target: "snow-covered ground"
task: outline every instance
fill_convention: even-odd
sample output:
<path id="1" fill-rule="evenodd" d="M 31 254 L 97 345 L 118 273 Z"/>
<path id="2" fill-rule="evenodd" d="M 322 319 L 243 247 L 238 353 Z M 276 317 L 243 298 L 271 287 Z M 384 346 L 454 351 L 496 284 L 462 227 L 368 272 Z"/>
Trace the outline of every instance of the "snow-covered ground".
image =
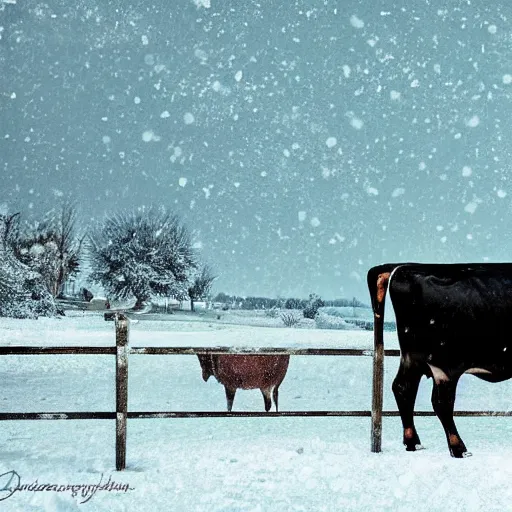
<path id="1" fill-rule="evenodd" d="M 400 418 L 384 418 L 383 453 L 370 454 L 370 418 L 241 418 L 128 420 L 127 471 L 115 472 L 114 420 L 3 421 L 0 473 L 16 470 L 22 484 L 97 484 L 102 476 L 132 487 L 127 491 L 98 491 L 87 503 L 79 504 L 86 498 L 66 492 L 23 490 L 0 502 L 0 509 L 12 511 L 69 510 L 114 511 L 273 511 L 426 510 L 495 511 L 512 510 L 512 418 L 457 418 L 458 429 L 474 457 L 461 460 L 450 459 L 438 418 L 417 418 L 417 426 L 425 450 L 409 454 L 402 448 Z M 114 359 L 110 356 L 5 356 L 0 359 L 0 410 L 16 412 L 113 411 L 115 406 Z M 372 348 L 372 332 L 359 330 L 321 330 L 310 328 L 255 327 L 262 317 L 222 312 L 220 321 L 215 315 L 176 314 L 162 317 L 140 315 L 131 327 L 130 343 L 134 346 L 177 345 L 352 347 Z M 371 357 L 366 357 L 292 356 L 288 373 L 280 389 L 280 410 L 371 409 Z M 225 410 L 224 390 L 213 378 L 204 384 L 196 356 L 132 356 L 129 365 L 129 411 Z M 0 345 L 113 345 L 114 325 L 92 311 L 56 319 L 22 320 L 0 319 Z M 460 409 L 509 409 L 512 382 L 489 384 L 466 375 L 460 381 L 456 407 Z M 259 390 L 238 391 L 233 410 L 264 410 Z M 384 408 L 396 409 L 390 387 L 399 359 L 390 357 L 386 361 Z M 423 379 L 416 408 L 430 411 L 430 382 Z M 397 348 L 396 334 L 385 333 L 385 348 Z M 0 489 L 7 479 L 0 477 Z"/>

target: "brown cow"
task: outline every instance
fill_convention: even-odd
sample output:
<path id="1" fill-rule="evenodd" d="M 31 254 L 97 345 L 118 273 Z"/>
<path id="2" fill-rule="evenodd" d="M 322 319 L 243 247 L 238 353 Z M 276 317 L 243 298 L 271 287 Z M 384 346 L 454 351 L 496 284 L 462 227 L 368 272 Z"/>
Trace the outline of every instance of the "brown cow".
<path id="1" fill-rule="evenodd" d="M 205 382 L 213 375 L 225 388 L 228 412 L 232 410 L 236 389 L 260 389 L 264 397 L 265 411 L 268 412 L 272 407 L 271 394 L 273 388 L 273 397 L 277 413 L 278 409 L 278 390 L 286 374 L 289 362 L 289 355 L 279 355 L 275 356 L 265 355 L 240 355 L 223 354 L 219 355 L 198 355 L 202 371 L 202 376 Z"/>

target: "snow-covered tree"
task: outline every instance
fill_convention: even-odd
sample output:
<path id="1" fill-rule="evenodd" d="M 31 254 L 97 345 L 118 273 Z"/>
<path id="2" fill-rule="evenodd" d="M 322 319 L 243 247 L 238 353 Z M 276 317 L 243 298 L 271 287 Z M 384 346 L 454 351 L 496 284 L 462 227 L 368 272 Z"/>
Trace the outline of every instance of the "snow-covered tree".
<path id="1" fill-rule="evenodd" d="M 144 302 L 148 301 L 152 295 L 171 296 L 183 300 L 187 295 L 190 278 L 196 267 L 195 256 L 188 231 L 179 221 L 177 217 L 163 208 L 141 208 L 136 211 L 120 213 L 107 217 L 94 236 L 96 246 L 93 251 L 91 279 L 102 285 L 109 295 L 116 299 L 132 297 L 136 298 L 135 308 L 141 308 Z"/>
<path id="2" fill-rule="evenodd" d="M 58 313 L 52 296 L 46 289 L 42 282 L 41 276 L 19 261 L 15 256 L 11 245 L 14 234 L 14 226 L 16 215 L 9 215 L 0 213 L 0 316 L 6 316 L 18 318 L 36 318 L 40 316 L 52 316 Z"/>
<path id="3" fill-rule="evenodd" d="M 303 311 L 303 315 L 305 318 L 314 319 L 318 313 L 318 309 L 321 307 L 324 307 L 324 303 L 322 299 L 316 294 L 313 293 L 309 295 L 308 301 Z"/>
<path id="4" fill-rule="evenodd" d="M 203 265 L 192 278 L 193 279 L 191 285 L 188 289 L 188 294 L 190 301 L 191 311 L 194 311 L 194 301 L 199 300 L 207 295 L 210 291 L 213 283 L 217 276 L 214 275 L 212 269 L 207 265 Z"/>
<path id="5" fill-rule="evenodd" d="M 17 258 L 42 276 L 47 289 L 55 298 L 59 295 L 67 278 L 78 270 L 79 244 L 76 232 L 76 225 L 77 215 L 75 206 L 70 203 L 65 203 L 58 209 L 52 209 L 39 221 L 18 225 L 14 236 L 13 245 Z"/>

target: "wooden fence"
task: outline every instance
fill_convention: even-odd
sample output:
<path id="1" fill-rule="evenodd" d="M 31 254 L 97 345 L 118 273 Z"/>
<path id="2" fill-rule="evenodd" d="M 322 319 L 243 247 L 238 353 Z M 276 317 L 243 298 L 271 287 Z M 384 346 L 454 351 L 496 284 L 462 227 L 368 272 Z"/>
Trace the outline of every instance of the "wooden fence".
<path id="1" fill-rule="evenodd" d="M 358 417 L 371 417 L 371 452 L 381 452 L 382 416 L 399 416 L 399 411 L 383 411 L 383 376 L 384 356 L 400 356 L 400 350 L 384 350 L 378 328 L 374 330 L 374 350 L 359 349 L 311 348 L 248 348 L 244 349 L 228 347 L 129 347 L 129 320 L 121 313 L 115 317 L 116 337 L 116 346 L 108 347 L 39 347 L 14 346 L 0 347 L 0 355 L 116 355 L 116 412 L 54 412 L 0 413 L 0 420 L 55 420 L 102 419 L 116 420 L 116 470 L 124 470 L 126 466 L 127 420 L 139 418 L 187 418 L 210 417 L 283 417 L 307 416 L 316 417 L 335 416 Z M 128 354 L 161 355 L 172 355 L 183 354 L 187 355 L 208 354 L 291 355 L 344 356 L 373 356 L 373 386 L 371 410 L 340 411 L 294 411 L 272 412 L 221 412 L 195 411 L 146 412 L 140 411 L 128 412 Z M 512 411 L 455 411 L 454 416 L 512 416 Z M 415 416 L 435 416 L 432 411 L 416 411 Z"/>

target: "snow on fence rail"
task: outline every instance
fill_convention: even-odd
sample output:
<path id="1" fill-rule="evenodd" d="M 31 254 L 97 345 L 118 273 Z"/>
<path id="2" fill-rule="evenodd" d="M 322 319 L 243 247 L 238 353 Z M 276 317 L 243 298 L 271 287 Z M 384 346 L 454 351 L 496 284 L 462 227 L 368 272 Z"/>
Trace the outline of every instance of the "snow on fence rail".
<path id="1" fill-rule="evenodd" d="M 38 347 L 16 346 L 0 347 L 0 355 L 81 355 L 116 355 L 116 412 L 42 412 L 0 413 L 0 420 L 58 420 L 101 419 L 116 420 L 116 467 L 118 471 L 126 469 L 127 419 L 221 417 L 286 417 L 305 416 L 318 417 L 333 416 L 356 417 L 371 417 L 371 452 L 381 452 L 382 416 L 399 416 L 399 411 L 383 411 L 383 374 L 384 356 L 400 356 L 400 350 L 384 350 L 381 332 L 376 326 L 381 319 L 375 317 L 374 340 L 374 350 L 357 349 L 313 348 L 245 348 L 223 347 L 129 347 L 129 319 L 122 314 L 115 314 L 116 346 L 108 347 Z M 373 356 L 373 386 L 371 410 L 342 411 L 293 411 L 271 412 L 232 412 L 188 411 L 152 412 L 140 411 L 129 412 L 127 407 L 128 387 L 128 354 L 147 355 L 167 355 L 228 354 L 264 355 Z M 512 411 L 455 411 L 454 416 L 512 416 Z M 433 411 L 415 411 L 415 416 L 435 416 Z"/>

